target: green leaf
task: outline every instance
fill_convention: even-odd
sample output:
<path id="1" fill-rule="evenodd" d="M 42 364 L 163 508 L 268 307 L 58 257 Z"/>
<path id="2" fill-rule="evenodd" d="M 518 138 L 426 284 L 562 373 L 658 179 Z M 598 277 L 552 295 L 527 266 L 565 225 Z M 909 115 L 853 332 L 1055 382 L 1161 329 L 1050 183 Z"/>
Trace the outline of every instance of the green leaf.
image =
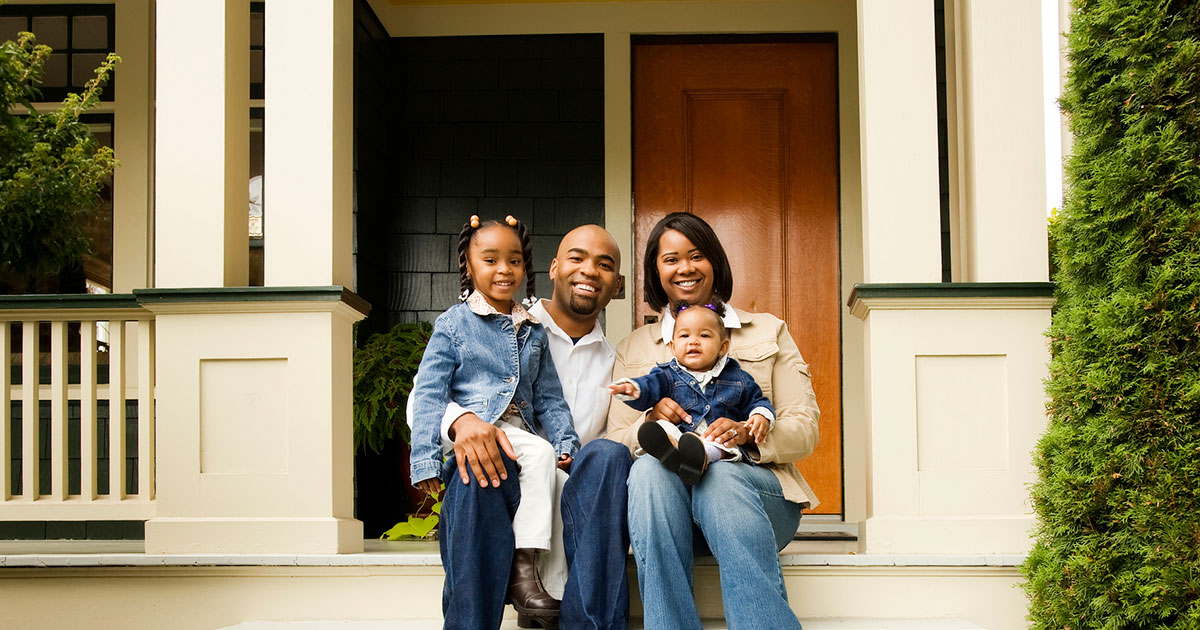
<path id="1" fill-rule="evenodd" d="M 439 523 L 439 517 L 436 513 L 425 517 L 419 517 L 411 514 L 406 521 L 397 524 L 382 534 L 381 539 L 394 540 L 400 540 L 412 538 L 422 539 L 428 536 Z"/>

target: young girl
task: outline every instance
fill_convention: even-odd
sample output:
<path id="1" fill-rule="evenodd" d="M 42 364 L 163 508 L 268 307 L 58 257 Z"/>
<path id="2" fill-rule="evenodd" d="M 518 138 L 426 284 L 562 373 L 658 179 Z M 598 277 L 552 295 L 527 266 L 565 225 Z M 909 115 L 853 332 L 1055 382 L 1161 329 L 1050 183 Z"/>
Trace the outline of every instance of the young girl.
<path id="1" fill-rule="evenodd" d="M 644 423 L 637 433 L 642 450 L 660 460 L 666 468 L 678 473 L 685 484 L 697 484 L 710 462 L 722 459 L 743 459 L 739 450 L 704 440 L 697 435 L 712 421 L 722 417 L 745 423 L 756 443 L 764 443 L 775 416 L 774 409 L 753 378 L 740 367 L 736 360 L 727 356 L 731 337 L 722 320 L 726 306 L 715 297 L 711 304 L 689 305 L 685 300 L 672 305 L 675 322 L 670 348 L 675 358 L 654 368 L 646 376 L 622 379 L 609 386 L 613 395 L 635 409 L 646 412 L 664 397 L 671 397 L 685 409 L 691 419 L 678 425 L 664 420 Z"/>
<path id="2" fill-rule="evenodd" d="M 512 520 L 516 548 L 507 596 L 522 618 L 531 617 L 546 626 L 555 622 L 559 603 L 543 590 L 536 571 L 536 552 L 550 548 L 556 466 L 566 468 L 580 445 L 551 357 L 545 330 L 514 297 L 523 280 L 527 281 L 527 297 L 533 297 L 532 254 L 526 227 L 509 215 L 504 223 L 472 217 L 459 234 L 459 264 L 464 300 L 439 316 L 421 362 L 411 395 L 413 402 L 411 459 L 411 478 L 415 487 L 433 494 L 451 470 L 444 466 L 441 421 L 446 407 L 451 400 L 502 430 L 514 449 L 519 470 L 520 502 Z"/>

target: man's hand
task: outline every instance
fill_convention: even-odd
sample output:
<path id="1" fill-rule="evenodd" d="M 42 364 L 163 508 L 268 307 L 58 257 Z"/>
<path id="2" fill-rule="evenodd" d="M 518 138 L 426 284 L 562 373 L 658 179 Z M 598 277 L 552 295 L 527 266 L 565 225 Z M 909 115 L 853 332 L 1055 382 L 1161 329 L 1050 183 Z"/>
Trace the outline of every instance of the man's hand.
<path id="1" fill-rule="evenodd" d="M 668 397 L 664 397 L 647 413 L 647 421 L 651 421 L 660 419 L 664 419 L 674 424 L 678 424 L 691 421 L 691 416 L 677 403 L 672 399 Z"/>
<path id="2" fill-rule="evenodd" d="M 637 392 L 633 383 L 629 382 L 623 382 L 619 383 L 615 383 L 608 386 L 611 395 L 621 395 L 633 397 L 636 396 Z"/>
<path id="3" fill-rule="evenodd" d="M 453 422 L 449 429 L 449 434 L 454 443 L 454 449 L 459 475 L 464 485 L 470 485 L 468 465 L 481 486 L 499 487 L 501 481 L 507 479 L 507 472 L 500 454 L 501 450 L 515 461 L 517 457 L 514 450 L 506 435 L 494 425 L 485 422 L 473 413 L 466 413 Z"/>
<path id="4" fill-rule="evenodd" d="M 750 416 L 744 425 L 754 439 L 755 444 L 761 444 L 765 442 L 770 428 L 770 422 L 765 416 L 756 413 Z"/>

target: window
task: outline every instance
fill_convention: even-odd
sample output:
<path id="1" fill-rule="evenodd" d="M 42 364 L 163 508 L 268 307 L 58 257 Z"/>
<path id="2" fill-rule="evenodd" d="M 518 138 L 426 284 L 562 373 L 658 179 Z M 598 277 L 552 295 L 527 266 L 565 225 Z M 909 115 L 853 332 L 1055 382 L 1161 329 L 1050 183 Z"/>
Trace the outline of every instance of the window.
<path id="1" fill-rule="evenodd" d="M 34 33 L 37 43 L 50 46 L 53 50 L 45 66 L 41 86 L 42 100 L 47 102 L 60 101 L 71 91 L 79 91 L 94 75 L 94 71 L 114 49 L 115 30 L 114 5 L 6 5 L 0 6 L 0 40 L 15 40 L 19 32 L 26 31 Z M 111 102 L 115 93 L 115 77 L 105 87 L 103 99 Z"/>

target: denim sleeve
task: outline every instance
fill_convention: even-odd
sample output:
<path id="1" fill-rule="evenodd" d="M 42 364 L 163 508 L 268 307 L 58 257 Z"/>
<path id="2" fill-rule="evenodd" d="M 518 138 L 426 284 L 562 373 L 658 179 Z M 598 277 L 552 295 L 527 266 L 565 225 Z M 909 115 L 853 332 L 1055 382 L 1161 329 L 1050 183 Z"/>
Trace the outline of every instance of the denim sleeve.
<path id="1" fill-rule="evenodd" d="M 661 366 L 656 366 L 646 375 L 629 379 L 635 382 L 641 395 L 637 398 L 624 401 L 630 407 L 639 411 L 647 411 L 660 401 L 664 397 L 669 396 L 672 384 L 672 378 L 667 369 Z"/>
<path id="2" fill-rule="evenodd" d="M 449 400 L 450 383 L 459 363 L 458 349 L 454 341 L 454 328 L 446 312 L 437 320 L 421 361 L 411 394 L 413 405 L 410 464 L 411 482 L 415 483 L 438 476 L 441 468 L 441 421 Z"/>
<path id="3" fill-rule="evenodd" d="M 771 402 L 764 394 L 761 388 L 748 373 L 743 373 L 743 379 L 747 385 L 743 390 L 742 399 L 739 405 L 739 413 L 741 413 L 744 419 L 748 419 L 749 415 L 757 408 L 765 408 L 771 412 L 770 420 L 772 425 L 774 424 L 775 411 Z"/>
<path id="4" fill-rule="evenodd" d="M 580 440 L 576 431 L 570 409 L 565 400 L 554 362 L 548 346 L 548 340 L 543 329 L 541 336 L 543 342 L 538 360 L 539 366 L 536 380 L 531 384 L 533 391 L 534 416 L 545 432 L 548 439 L 554 446 L 556 455 L 573 455 L 581 448 Z"/>

